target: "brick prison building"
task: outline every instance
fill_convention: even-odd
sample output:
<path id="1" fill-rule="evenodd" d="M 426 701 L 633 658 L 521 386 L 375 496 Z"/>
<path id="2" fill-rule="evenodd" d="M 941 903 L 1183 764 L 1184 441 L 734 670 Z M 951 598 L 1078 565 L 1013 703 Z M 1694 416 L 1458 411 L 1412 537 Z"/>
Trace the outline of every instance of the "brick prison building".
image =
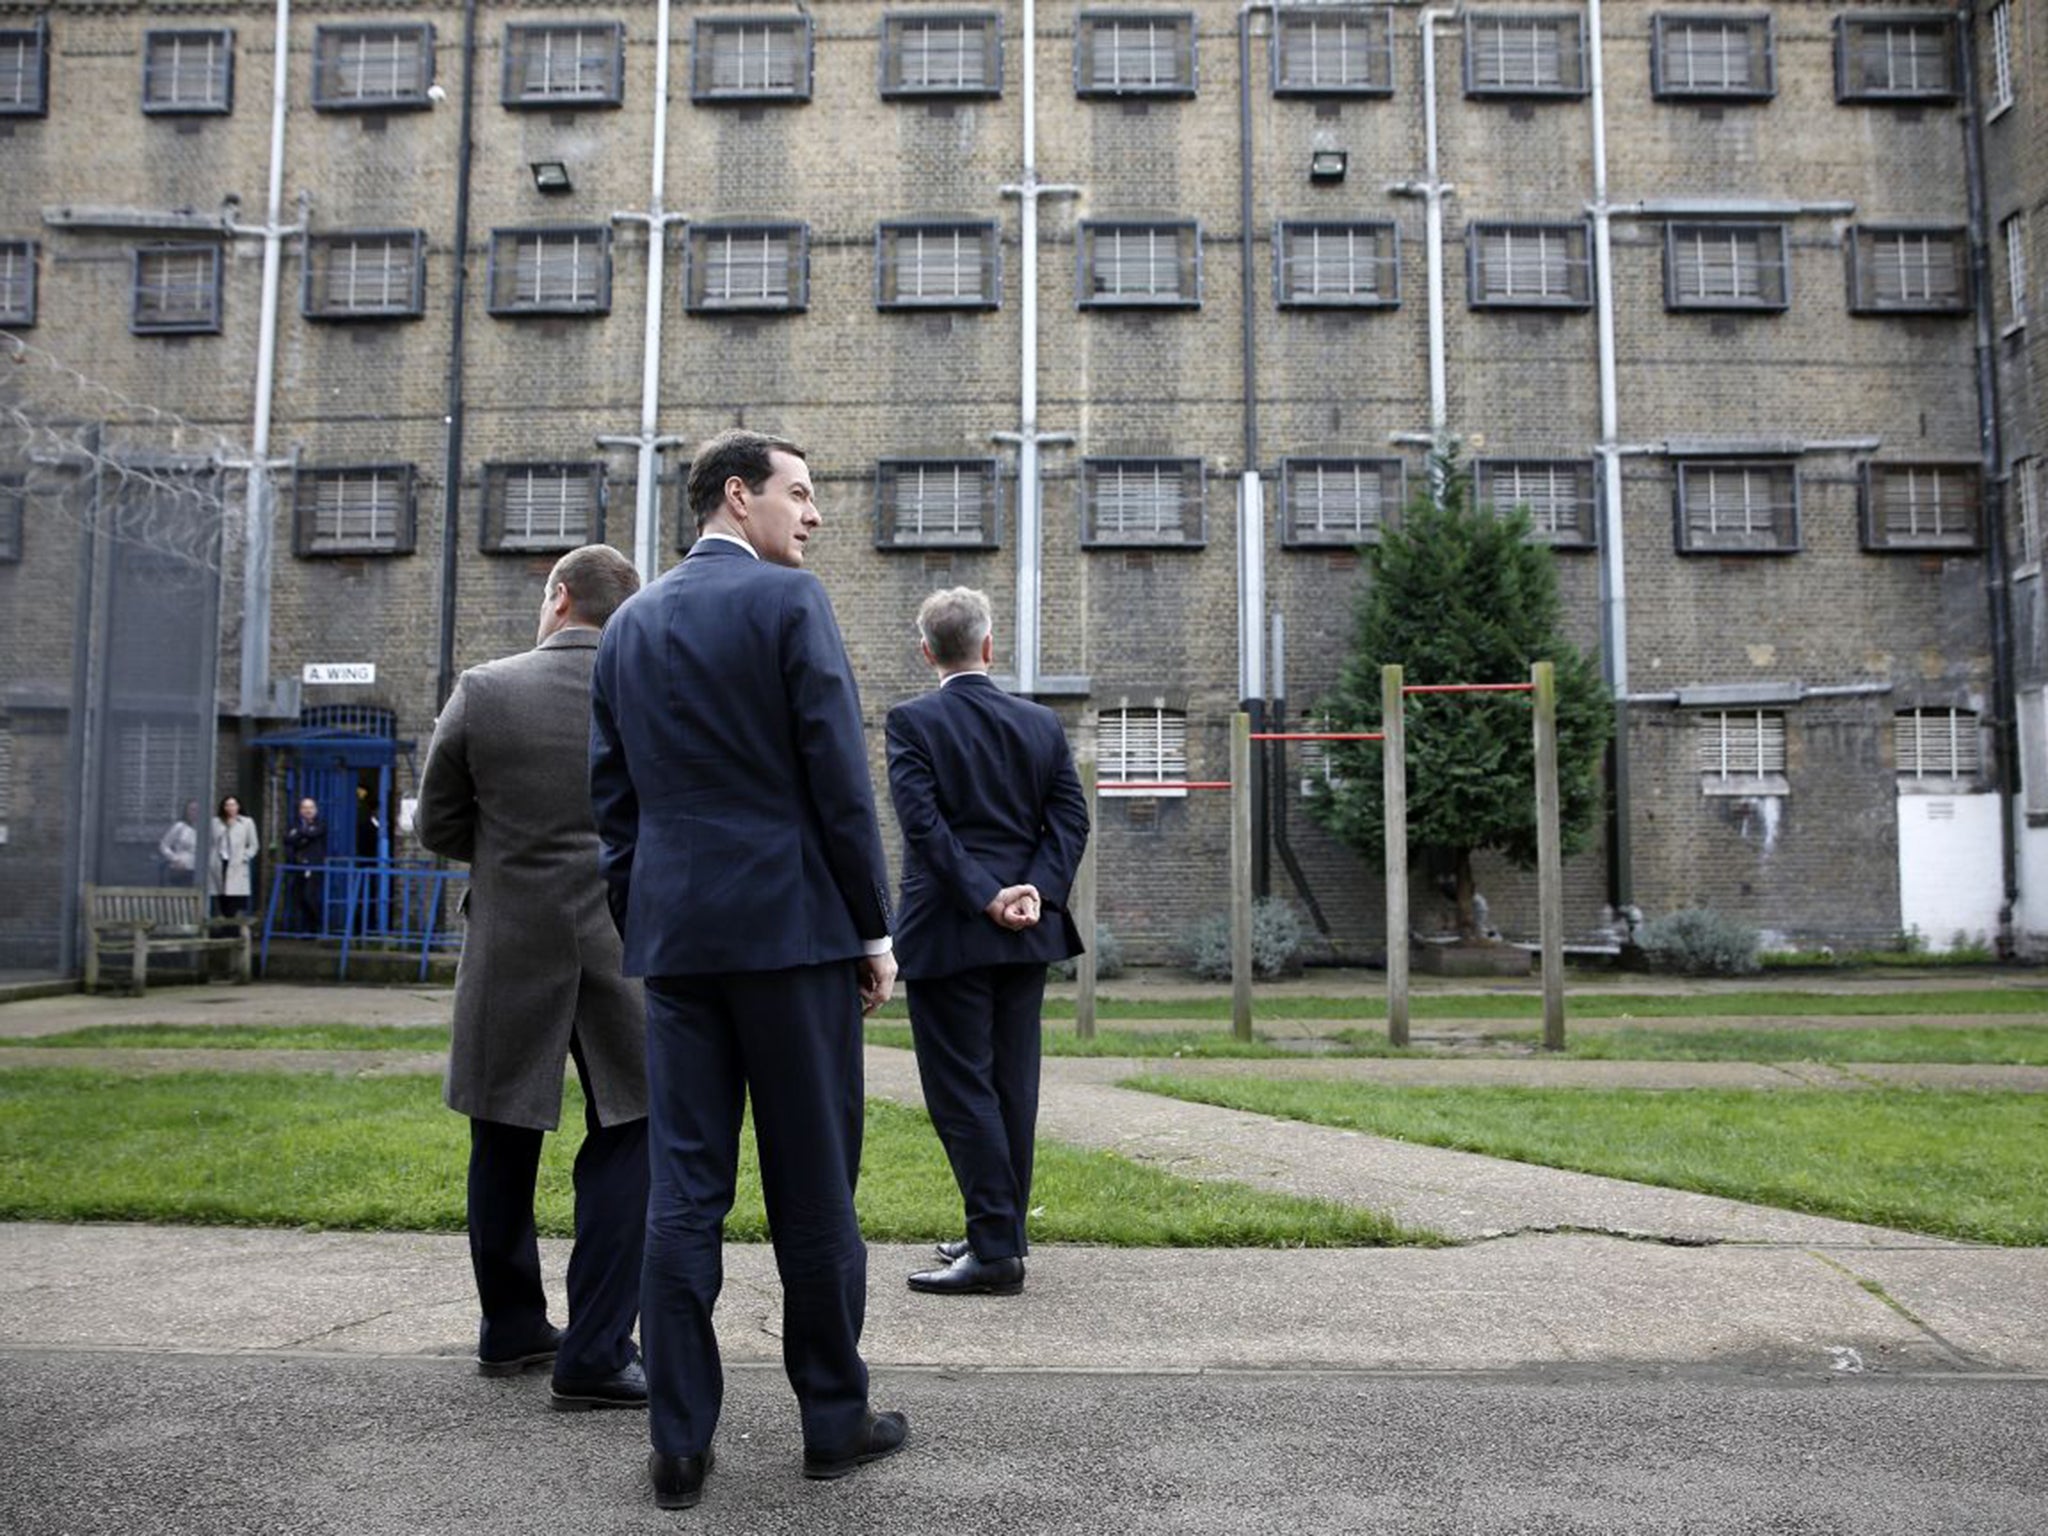
<path id="1" fill-rule="evenodd" d="M 693 536 L 677 490 L 694 443 L 739 422 L 805 443 L 826 517 L 810 563 L 834 595 L 875 728 L 889 704 L 927 686 L 910 620 L 925 591 L 964 582 L 993 594 L 1004 680 L 1058 707 L 1099 766 L 1101 917 L 1135 958 L 1162 958 L 1228 895 L 1224 796 L 1117 790 L 1118 782 L 1222 778 L 1233 711 L 1307 720 L 1346 655 L 1368 545 L 1424 480 L 1428 444 L 1456 438 L 1488 499 L 1527 506 L 1555 559 L 1574 640 L 1599 654 L 1619 721 L 1605 825 L 1566 870 L 1568 931 L 1588 936 L 1609 906 L 1717 908 L 1794 943 L 2048 946 L 2048 626 L 2040 580 L 2048 452 L 2041 360 L 2048 25 L 2040 4 L 1653 3 L 1412 5 L 1175 3 L 205 4 L 0 5 L 0 473 L 0 965 L 72 965 L 81 884 L 158 879 L 156 844 L 185 801 L 239 790 L 274 856 L 288 795 L 312 788 L 329 810 L 331 852 L 412 858 L 401 803 L 456 671 L 531 643 L 541 578 L 558 551 L 600 538 L 665 569 Z M 1366 957 L 1384 942 L 1379 873 L 1305 814 L 1318 763 L 1293 747 L 1261 772 L 1259 883 L 1319 914 L 1325 956 Z M 1480 876 L 1501 929 L 1534 935 L 1530 878 L 1493 863 Z M 1418 922 L 1442 903 L 1418 875 Z"/>

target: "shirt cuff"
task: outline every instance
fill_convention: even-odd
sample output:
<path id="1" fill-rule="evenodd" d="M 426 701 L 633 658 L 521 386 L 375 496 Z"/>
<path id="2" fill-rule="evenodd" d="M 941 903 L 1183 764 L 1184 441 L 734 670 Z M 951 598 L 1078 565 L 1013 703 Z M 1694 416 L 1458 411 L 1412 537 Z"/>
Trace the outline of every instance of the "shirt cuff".
<path id="1" fill-rule="evenodd" d="M 863 940 L 863 954 L 867 957 L 876 957 L 892 953 L 892 939 L 886 935 L 879 939 L 869 940 Z"/>

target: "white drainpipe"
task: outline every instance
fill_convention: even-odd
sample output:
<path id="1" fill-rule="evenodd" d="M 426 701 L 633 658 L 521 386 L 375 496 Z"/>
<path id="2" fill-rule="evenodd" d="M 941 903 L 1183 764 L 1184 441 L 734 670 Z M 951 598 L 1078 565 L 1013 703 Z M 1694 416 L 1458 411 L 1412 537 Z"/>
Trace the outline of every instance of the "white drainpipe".
<path id="1" fill-rule="evenodd" d="M 666 227 L 683 220 L 683 215 L 664 212 L 667 106 L 669 79 L 671 0 L 660 0 L 658 7 L 654 115 L 649 204 L 646 212 L 614 211 L 612 221 L 643 223 L 648 230 L 648 258 L 643 347 L 643 393 L 639 429 L 635 435 L 598 435 L 597 442 L 607 446 L 634 446 L 637 454 L 633 561 L 643 584 L 657 575 L 660 548 L 659 485 L 660 449 L 680 443 L 682 438 L 657 434 L 661 357 Z"/>
<path id="2" fill-rule="evenodd" d="M 1619 699 L 1629 690 L 1621 462 L 1611 249 L 1611 212 L 1606 151 L 1601 0 L 1588 0 L 1589 70 L 1594 187 L 1592 208 L 1598 344 L 1599 438 L 1596 450 L 1601 462 L 1603 488 L 1600 551 L 1603 598 L 1602 646 L 1611 692 Z"/>
<path id="3" fill-rule="evenodd" d="M 1425 199 L 1428 300 L 1428 357 L 1430 400 L 1429 439 L 1433 450 L 1445 443 L 1448 433 L 1443 256 L 1443 199 L 1456 189 L 1439 178 L 1435 45 L 1436 23 L 1456 18 L 1457 8 L 1430 8 L 1419 13 L 1425 138 L 1425 173 L 1423 181 L 1396 184 L 1389 190 Z M 1440 497 L 1441 489 L 1432 478 L 1432 493 Z"/>

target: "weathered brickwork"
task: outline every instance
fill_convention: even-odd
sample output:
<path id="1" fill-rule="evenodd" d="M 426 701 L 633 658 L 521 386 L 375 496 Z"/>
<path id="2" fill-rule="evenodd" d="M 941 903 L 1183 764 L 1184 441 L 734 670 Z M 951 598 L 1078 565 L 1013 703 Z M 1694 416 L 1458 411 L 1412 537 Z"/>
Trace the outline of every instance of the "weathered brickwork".
<path id="1" fill-rule="evenodd" d="M 484 549 L 484 466 L 533 459 L 605 464 L 604 538 L 634 547 L 636 451 L 596 440 L 639 433 L 650 237 L 663 242 L 659 384 L 661 564 L 688 541 L 677 483 L 692 443 L 739 421 L 807 444 L 826 522 L 811 562 L 832 592 L 862 683 L 880 785 L 882 712 L 927 685 L 910 626 L 918 598 L 942 583 L 983 585 L 996 600 L 999 670 L 1013 670 L 1019 576 L 1016 433 L 1022 270 L 1038 277 L 1039 429 L 1072 437 L 1044 445 L 1039 673 L 1068 690 L 1054 700 L 1085 747 L 1097 709 L 1161 704 L 1186 711 L 1189 774 L 1222 778 L 1237 687 L 1238 476 L 1259 469 L 1267 605 L 1286 617 L 1289 715 L 1307 717 L 1347 654 L 1362 564 L 1351 552 L 1282 547 L 1281 460 L 1399 457 L 1416 487 L 1431 413 L 1421 34 L 1415 8 L 1395 8 L 1390 96 L 1276 96 L 1265 12 L 1251 20 L 1249 259 L 1242 216 L 1238 6 L 1194 0 L 1197 72 L 1193 97 L 1077 98 L 1072 0 L 1037 7 L 1037 175 L 1076 192 L 1040 200 L 1038 250 L 1020 249 L 1022 10 L 1003 0 L 1000 96 L 883 100 L 878 91 L 881 20 L 921 7 L 848 0 L 675 9 L 661 232 L 614 212 L 647 212 L 657 60 L 651 3 L 478 7 L 467 250 L 455 250 L 465 60 L 461 6 L 299 4 L 293 7 L 283 217 L 312 231 L 423 230 L 424 300 L 416 318 L 330 324 L 301 314 L 304 250 L 284 242 L 270 445 L 279 467 L 268 674 L 294 680 L 309 661 L 374 661 L 374 688 L 306 688 L 304 702 L 380 704 L 423 745 L 443 684 L 442 590 L 452 581 L 456 669 L 529 644 L 548 553 Z M 1890 717 L 1910 706 L 1996 711 L 1983 552 L 1869 552 L 1857 487 L 1865 461 L 1977 461 L 1976 317 L 1851 315 L 1846 242 L 1858 224 L 1968 225 L 1963 117 L 1951 103 L 1837 104 L 1834 3 L 1768 3 L 1776 93 L 1764 102 L 1654 100 L 1649 2 L 1604 7 L 1608 187 L 1628 650 L 1631 894 L 1651 914 L 1702 902 L 1799 937 L 1882 939 L 1900 927 Z M 72 5 L 0 8 L 0 27 L 48 25 L 48 113 L 0 118 L 0 238 L 38 244 L 35 344 L 95 380 L 241 447 L 253 434 L 263 261 L 261 236 L 141 232 L 81 211 L 125 208 L 263 221 L 270 138 L 272 11 L 264 5 Z M 1447 426 L 1475 456 L 1592 460 L 1601 431 L 1596 307 L 1474 308 L 1467 295 L 1468 225 L 1485 220 L 1585 226 L 1597 192 L 1587 100 L 1466 96 L 1461 24 L 1436 34 Z M 1 706 L 14 738 L 13 834 L 0 853 L 0 932 L 43 912 L 62 873 L 79 570 L 77 526 L 37 504 L 18 564 L 0 563 Z M 1997 221 L 2029 209 L 2034 321 L 1996 341 L 2005 460 L 2048 453 L 2039 357 L 2048 303 L 2048 32 L 2031 13 L 2014 30 L 2015 106 L 1984 124 L 1995 332 L 2010 328 Z M 1226 897 L 1227 802 L 1199 791 L 1184 800 L 1104 801 L 1099 840 L 1103 918 L 1138 958 L 1160 957 Z M 1729 455 L 1798 448 L 1799 548 L 1780 555 L 1678 553 L 1674 443 Z M 1679 690 L 1795 684 L 1845 692 L 1788 705 L 1789 791 L 1774 812 L 1701 795 Z M 1668 310 L 1664 221 L 1677 201 L 1784 227 L 1789 303 L 1778 313 Z M 995 549 L 879 548 L 874 465 L 883 458 L 996 458 L 1005 466 Z M 902 218 L 983 220 L 999 228 L 1000 306 L 920 313 L 877 306 L 876 224 Z M 1182 548 L 1084 548 L 1081 462 L 1092 457 L 1198 458 L 1205 472 L 1201 537 Z M 292 468 L 411 465 L 415 520 L 409 553 L 336 557 L 295 552 Z M 1397 229 L 1398 305 L 1318 311 L 1276 304 L 1276 226 L 1298 220 L 1391 222 Z M 507 22 L 620 20 L 625 54 L 618 106 L 512 111 L 500 99 Z M 315 111 L 316 28 L 402 20 L 433 25 L 437 100 L 419 110 Z M 1084 221 L 1192 220 L 1199 229 L 1199 306 L 1101 309 L 1079 303 Z M 743 221 L 801 225 L 808 249 L 801 313 L 693 314 L 684 299 L 700 230 Z M 812 19 L 809 100 L 706 104 L 692 99 L 693 23 L 706 15 Z M 609 238 L 609 307 L 590 315 L 492 314 L 494 231 L 580 228 Z M 1296 763 L 1276 778 L 1289 846 L 1341 955 L 1375 954 L 1385 942 L 1379 874 L 1307 818 Z M 149 27 L 233 29 L 234 110 L 218 117 L 145 117 L 138 102 Z M 135 248 L 172 239 L 223 250 L 219 334 L 132 335 Z M 227 478 L 220 781 L 253 783 L 261 762 L 240 738 L 279 723 L 240 695 L 242 490 Z M 1557 553 L 1571 635 L 1600 644 L 1608 555 L 1590 546 Z M 1606 832 L 1567 866 L 1567 925 L 1588 933 L 1612 893 Z M 2019 686 L 2048 683 L 2048 614 L 2032 577 L 2013 583 Z M 1520 937 L 1535 927 L 1531 879 L 1487 862 L 1479 875 L 1498 925 Z M 1245 294 L 1249 293 L 1257 463 L 1247 466 Z M 538 192 L 531 165 L 564 164 L 574 190 Z M 1416 925 L 1433 927 L 1441 898 L 1417 875 Z M 1311 179 L 1313 153 L 1344 152 L 1342 179 Z M 449 421 L 459 286 L 461 421 Z M 1297 894 L 1276 851 L 1273 891 Z"/>

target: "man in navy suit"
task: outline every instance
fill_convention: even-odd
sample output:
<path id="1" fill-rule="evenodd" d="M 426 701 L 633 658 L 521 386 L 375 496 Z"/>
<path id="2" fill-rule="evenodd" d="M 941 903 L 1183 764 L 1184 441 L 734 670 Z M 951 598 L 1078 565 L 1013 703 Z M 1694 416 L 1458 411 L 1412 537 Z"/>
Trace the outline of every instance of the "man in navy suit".
<path id="1" fill-rule="evenodd" d="M 888 1000 L 894 985 L 886 873 L 854 679 L 829 598 L 802 562 L 821 518 L 803 451 L 785 440 L 733 429 L 704 442 L 691 466 L 687 493 L 700 535 L 687 557 L 625 606 L 605 629 L 592 682 L 591 789 L 612 913 L 623 934 L 625 973 L 646 977 L 651 1185 L 641 1309 L 656 1503 L 684 1508 L 700 1499 L 723 1393 L 712 1314 L 721 1286 L 723 1224 L 733 1200 L 743 1102 L 751 1101 L 766 1208 L 784 1293 L 783 1358 L 801 1410 L 806 1476 L 836 1478 L 902 1447 L 905 1416 L 872 1411 L 859 1341 L 865 1313 L 866 1253 L 853 1206 L 863 1129 L 862 1014 Z"/>
<path id="2" fill-rule="evenodd" d="M 988 676 L 993 654 L 990 601 L 980 591 L 955 587 L 929 596 L 917 616 L 923 656 L 941 675 L 938 689 L 890 710 L 886 719 L 889 783 L 905 847 L 896 944 L 926 1104 L 961 1188 L 967 1237 L 938 1245 L 945 1267 L 911 1275 L 912 1290 L 943 1294 L 1017 1294 L 1022 1288 L 1039 1085 L 1040 1017 L 1048 963 L 1080 954 L 1082 943 L 1065 903 L 1089 833 L 1086 803 L 1060 722 L 1049 708 L 1005 694 Z"/>

